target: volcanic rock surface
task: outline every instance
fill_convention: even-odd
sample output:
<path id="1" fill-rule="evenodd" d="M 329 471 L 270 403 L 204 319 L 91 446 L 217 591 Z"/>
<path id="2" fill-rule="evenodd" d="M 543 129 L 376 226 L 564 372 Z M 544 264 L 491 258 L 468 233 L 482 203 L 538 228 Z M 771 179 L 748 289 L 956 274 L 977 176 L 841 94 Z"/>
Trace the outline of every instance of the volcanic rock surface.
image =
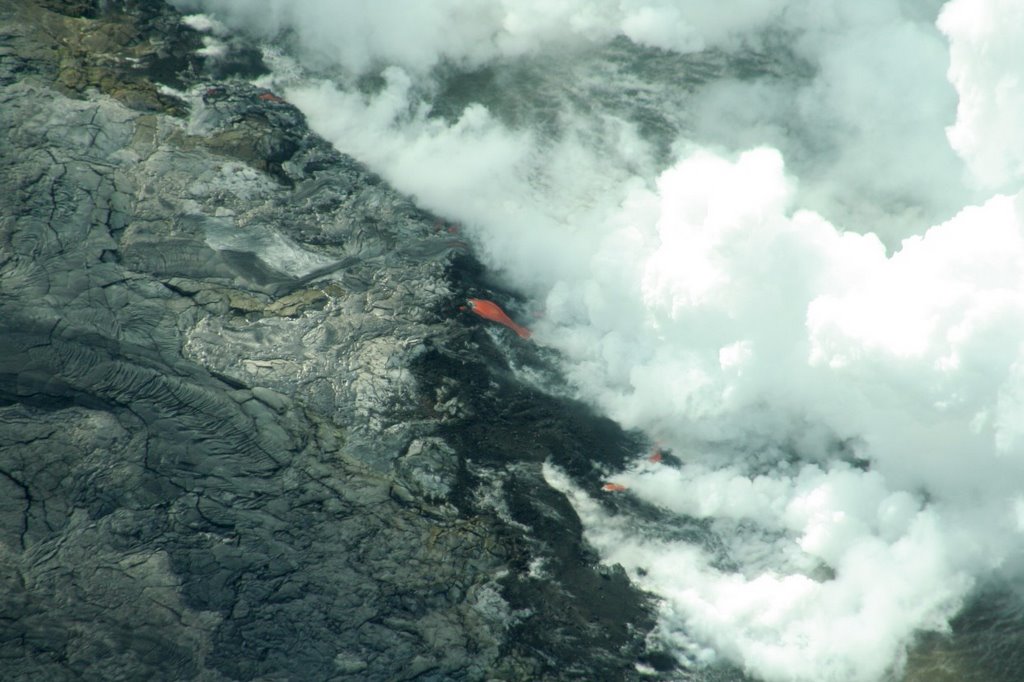
<path id="1" fill-rule="evenodd" d="M 200 38 L 161 2 L 0 0 L 0 545 L 0 678 L 7 680 L 610 680 L 635 678 L 637 661 L 671 664 L 644 649 L 652 608 L 617 569 L 598 566 L 569 503 L 544 482 L 540 465 L 550 460 L 596 491 L 600 481 L 596 463 L 620 463 L 638 448 L 627 435 L 581 406 L 523 384 L 512 367 L 527 365 L 556 378 L 543 349 L 457 310 L 468 295 L 492 298 L 516 312 L 515 299 L 490 285 L 467 244 L 374 175 L 309 131 L 300 112 L 276 95 L 248 84 L 251 58 L 215 73 L 195 54 Z"/>

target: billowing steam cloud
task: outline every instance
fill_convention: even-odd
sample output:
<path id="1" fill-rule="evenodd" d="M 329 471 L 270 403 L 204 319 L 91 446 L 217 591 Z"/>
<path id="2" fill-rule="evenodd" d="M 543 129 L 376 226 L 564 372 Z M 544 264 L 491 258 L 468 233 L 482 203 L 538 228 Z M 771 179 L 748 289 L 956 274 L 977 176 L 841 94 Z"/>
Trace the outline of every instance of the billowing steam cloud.
<path id="1" fill-rule="evenodd" d="M 898 666 L 915 631 L 944 629 L 975 586 L 996 571 L 1017 568 L 1024 515 L 1024 130 L 1024 13 L 1014 0 L 803 2 L 748 0 L 725 5 L 696 0 L 345 2 L 322 0 L 206 0 L 184 4 L 268 38 L 288 29 L 307 68 L 333 78 L 279 81 L 319 131 L 432 209 L 464 222 L 488 263 L 545 309 L 535 338 L 564 354 L 567 374 L 584 397 L 626 426 L 641 428 L 685 460 L 682 468 L 644 463 L 614 479 L 673 518 L 707 518 L 728 545 L 729 569 L 708 549 L 606 514 L 553 468 L 548 479 L 571 495 L 596 547 L 665 599 L 662 630 L 680 652 L 698 660 L 722 655 L 767 680 L 872 681 Z M 450 75 L 485 67 L 496 83 L 461 96 Z M 355 76 L 380 74 L 380 87 L 357 89 Z"/>
<path id="2" fill-rule="evenodd" d="M 952 147 L 967 159 L 976 181 L 987 187 L 1015 191 L 1024 175 L 1024 131 L 1018 123 L 1024 111 L 1024 89 L 1020 86 L 1024 72 L 1024 46 L 1021 42 L 1020 26 L 1024 26 L 1024 7 L 1012 0 L 984 0 L 977 2 L 955 0 L 944 7 L 938 25 L 949 38 L 952 61 L 949 76 L 960 96 L 956 124 L 948 131 Z"/>
<path id="3" fill-rule="evenodd" d="M 422 73 L 444 59 L 473 64 L 500 57 L 516 56 L 555 45 L 602 42 L 621 34 L 641 44 L 673 50 L 693 51 L 720 44 L 736 43 L 750 32 L 777 19 L 788 3 L 777 0 L 739 0 L 726 11 L 699 0 L 497 0 L 493 2 L 441 0 L 425 3 L 414 0 L 395 0 L 383 3 L 372 0 L 300 0 L 203 0 L 199 2 L 180 0 L 174 4 L 184 7 L 201 7 L 244 29 L 270 38 L 283 29 L 295 30 L 301 47 L 358 73 L 375 64 L 391 64 Z"/>
<path id="4" fill-rule="evenodd" d="M 833 212 L 848 229 L 879 232 L 891 247 L 909 233 L 907 224 L 947 217 L 972 196 L 960 184 L 961 163 L 945 141 L 944 128 L 954 121 L 956 97 L 947 80 L 948 48 L 934 24 L 937 3 L 933 1 L 868 0 L 855 3 L 831 0 L 804 3 L 787 0 L 744 0 L 723 5 L 701 0 L 440 0 L 436 2 L 352 0 L 340 3 L 329 0 L 178 0 L 177 5 L 202 8 L 268 39 L 287 29 L 308 65 L 341 67 L 347 74 L 359 74 L 394 66 L 419 79 L 439 63 L 471 67 L 513 57 L 587 48 L 623 35 L 641 45 L 681 52 L 749 48 L 762 55 L 783 43 L 791 53 L 790 74 L 774 69 L 764 77 L 752 79 L 749 73 L 720 78 L 686 102 L 696 140 L 737 149 L 765 144 L 780 148 L 804 178 L 803 205 Z"/>

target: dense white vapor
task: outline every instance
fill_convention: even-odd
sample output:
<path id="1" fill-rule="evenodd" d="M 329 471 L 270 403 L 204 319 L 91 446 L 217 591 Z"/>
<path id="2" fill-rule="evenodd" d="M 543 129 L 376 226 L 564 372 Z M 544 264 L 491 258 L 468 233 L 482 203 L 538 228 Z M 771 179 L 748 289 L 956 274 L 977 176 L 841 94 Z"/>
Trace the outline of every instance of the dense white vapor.
<path id="1" fill-rule="evenodd" d="M 769 680 L 876 680 L 895 663 L 917 629 L 944 627 L 978 577 L 1012 559 L 1020 536 L 1016 515 L 1024 478 L 1024 442 L 1020 440 L 1024 314 L 1024 234 L 1020 197 L 998 196 L 907 242 L 890 258 L 876 238 L 838 231 L 813 213 L 790 212 L 791 187 L 776 151 L 754 150 L 731 161 L 701 151 L 662 174 L 655 190 L 637 190 L 626 208 L 649 233 L 629 279 L 643 283 L 631 304 L 646 314 L 623 325 L 605 311 L 606 301 L 620 301 L 620 275 L 595 267 L 589 280 L 555 288 L 551 313 L 577 307 L 566 326 L 546 333 L 551 343 L 576 359 L 571 377 L 611 415 L 672 445 L 687 464 L 681 470 L 647 465 L 615 478 L 633 493 L 678 514 L 748 522 L 795 540 L 805 559 L 785 554 L 787 543 L 757 552 L 739 576 L 713 568 L 710 557 L 690 546 L 670 545 L 607 518 L 578 490 L 573 497 L 590 530 L 588 536 L 612 560 L 635 570 L 638 581 L 666 598 L 666 619 Z M 817 459 L 828 449 L 826 440 L 799 439 L 808 422 L 827 425 L 835 437 L 859 439 L 858 453 L 872 460 L 869 472 Z M 767 451 L 772 442 L 789 442 L 807 463 L 797 471 L 764 469 L 756 452 L 724 466 L 720 450 L 734 443 Z M 811 558 L 831 567 L 835 579 L 819 582 L 803 577 Z"/>
<path id="2" fill-rule="evenodd" d="M 339 66 L 350 76 L 396 65 L 411 74 L 423 74 L 443 62 L 470 68 L 496 60 L 595 46 L 622 34 L 639 44 L 684 53 L 711 48 L 727 51 L 747 46 L 758 51 L 782 41 L 812 75 L 771 74 L 766 78 L 725 78 L 695 92 L 691 103 L 695 138 L 735 149 L 768 144 L 782 150 L 804 177 L 804 203 L 859 231 L 875 231 L 892 248 L 919 223 L 944 218 L 972 197 L 959 183 L 963 165 L 945 141 L 945 128 L 954 122 L 956 97 L 946 77 L 949 61 L 943 38 L 934 25 L 935 2 L 816 0 L 744 0 L 725 4 L 696 0 L 447 0 L 434 2 L 355 0 L 173 0 L 179 7 L 205 9 L 219 18 L 268 38 L 291 30 L 310 63 Z"/>
<path id="3" fill-rule="evenodd" d="M 553 468 L 547 478 L 571 497 L 596 548 L 663 599 L 662 633 L 679 651 L 705 661 L 711 649 L 767 680 L 871 682 L 898 668 L 916 631 L 943 630 L 976 584 L 1004 566 L 1019 564 L 1024 515 L 1024 136 L 1024 11 L 1011 0 L 953 0 L 939 13 L 938 2 L 749 0 L 727 4 L 684 0 L 357 2 L 204 0 L 187 4 L 266 37 L 292 29 L 314 71 L 331 64 L 346 75 L 333 82 L 280 79 L 275 85 L 307 113 L 313 127 L 431 210 L 464 223 L 483 260 L 544 309 L 533 338 L 564 356 L 566 374 L 582 396 L 627 427 L 641 428 L 685 461 L 681 469 L 644 461 L 613 479 L 664 511 L 666 528 L 686 517 L 709 520 L 738 569 L 726 571 L 711 550 L 606 513 Z M 651 48 L 687 53 L 711 47 L 754 61 L 786 42 L 781 62 L 726 68 L 684 83 L 686 73 L 643 75 L 603 63 L 598 46 L 619 35 Z M 520 114 L 512 128 L 499 108 L 471 102 L 445 118 L 435 114 L 433 67 L 445 63 L 466 68 L 488 64 Z M 623 102 L 650 95 L 673 134 L 668 155 Z M 339 84 L 367 70 L 382 76 L 372 94 Z M 544 100 L 531 115 L 530 97 Z"/>
<path id="4" fill-rule="evenodd" d="M 951 58 L 949 76 L 960 95 L 956 123 L 948 131 L 950 141 L 955 149 L 966 158 L 977 181 L 985 187 L 998 189 L 1015 186 L 1024 178 L 1024 128 L 1020 125 L 1024 112 L 1024 5 L 1014 0 L 955 0 L 944 7 L 938 25 L 949 38 Z"/>
<path id="5" fill-rule="evenodd" d="M 642 44 L 674 50 L 691 51 L 734 42 L 751 30 L 773 22 L 788 4 L 782 0 L 739 0 L 724 10 L 702 0 L 496 0 L 488 3 L 477 0 L 386 0 L 183 0 L 172 0 L 175 5 L 187 9 L 202 8 L 237 26 L 269 38 L 284 30 L 295 30 L 302 46 L 357 73 L 382 64 L 394 64 L 413 71 L 425 71 L 444 59 L 474 64 L 500 56 L 515 56 L 553 45 L 569 46 L 609 40 L 620 33 Z"/>
<path id="6" fill-rule="evenodd" d="M 835 578 L 822 583 L 802 577 L 810 566 L 785 554 L 786 542 L 761 552 L 775 561 L 748 563 L 743 574 L 722 573 L 696 548 L 643 539 L 643 532 L 605 517 L 583 492 L 569 490 L 589 530 L 588 537 L 612 560 L 632 569 L 643 585 L 666 597 L 664 617 L 769 680 L 879 680 L 917 628 L 942 628 L 977 576 L 1003 561 L 1020 536 L 1013 515 L 1021 491 L 1021 446 L 1007 448 L 1020 432 L 1020 348 L 1023 304 L 1020 200 L 1001 196 L 914 240 L 890 260 L 871 239 L 841 234 L 805 215 L 788 222 L 775 212 L 786 187 L 771 159 L 752 162 L 748 156 L 731 165 L 719 159 L 691 157 L 660 183 L 662 211 L 657 229 L 664 235 L 647 261 L 658 274 L 647 293 L 652 317 L 636 334 L 672 336 L 645 365 L 632 365 L 626 378 L 594 374 L 599 362 L 579 365 L 576 378 L 622 419 L 655 431 L 688 462 L 681 470 L 648 464 L 615 478 L 633 493 L 678 514 L 743 521 L 795 538 L 802 552 L 833 567 Z M 842 464 L 807 464 L 797 472 L 751 471 L 748 459 L 727 466 L 692 442 L 695 431 L 713 442 L 755 429 L 763 401 L 773 404 L 776 417 L 788 407 L 823 419 L 840 434 L 858 434 L 874 466 L 866 473 Z M 774 188 L 741 209 L 716 204 L 715 189 L 750 183 L 752 173 Z M 687 261 L 661 252 L 701 244 L 699 262 L 719 268 L 687 268 Z M 608 334 L 595 333 L 575 349 L 607 354 Z M 675 180 L 698 195 L 680 199 L 668 184 Z M 923 487 L 933 495 L 928 505 L 916 492 Z M 806 311 L 806 321 L 787 312 L 789 308 Z M 778 317 L 778 328 L 757 319 Z M 744 278 L 750 266 L 767 269 Z M 804 253 L 784 249 L 799 243 Z"/>
<path id="7" fill-rule="evenodd" d="M 862 477 L 846 469 L 826 473 L 810 467 L 792 480 L 732 478 L 731 490 L 720 481 L 708 482 L 705 492 L 723 504 L 739 504 L 730 511 L 745 516 L 774 518 L 779 511 L 787 524 L 802 535 L 800 545 L 805 551 L 829 557 L 837 577 L 826 581 L 813 580 L 799 571 L 787 573 L 771 570 L 733 574 L 714 567 L 705 553 L 690 545 L 643 540 L 638 529 L 608 515 L 585 493 L 575 488 L 567 477 L 549 466 L 544 473 L 551 484 L 569 494 L 587 529 L 587 538 L 612 562 L 622 564 L 644 587 L 662 596 L 662 623 L 681 651 L 694 651 L 694 637 L 766 680 L 803 680 L 821 682 L 869 682 L 881 679 L 901 655 L 901 650 L 915 630 L 925 627 L 942 629 L 973 582 L 956 558 L 960 550 L 942 527 L 947 521 L 931 509 L 919 510 L 908 501 L 887 493 L 878 477 Z M 648 475 L 625 478 L 645 494 L 665 482 L 649 471 Z M 679 506 L 681 489 L 693 491 L 693 481 L 677 481 L 682 486 L 663 499 L 670 508 Z M 776 500 L 780 492 L 791 500 L 782 511 L 749 499 L 761 495 L 760 502 Z M 683 473 L 684 477 L 728 477 L 727 472 Z M 880 537 L 872 526 L 893 524 L 899 527 Z M 785 545 L 770 546 L 769 553 L 785 552 Z"/>
<path id="8" fill-rule="evenodd" d="M 900 3 L 887 0 L 851 3 L 824 1 L 788 4 L 781 26 L 793 36 L 788 47 L 813 70 L 804 79 L 786 75 L 764 79 L 722 79 L 697 94 L 697 136 L 739 149 L 764 143 L 781 149 L 803 178 L 803 203 L 858 231 L 874 231 L 891 247 L 929 221 L 947 217 L 972 196 L 960 184 L 963 165 L 945 141 L 945 128 L 954 122 L 957 95 L 946 79 L 949 60 L 946 44 L 930 18 L 902 12 Z"/>

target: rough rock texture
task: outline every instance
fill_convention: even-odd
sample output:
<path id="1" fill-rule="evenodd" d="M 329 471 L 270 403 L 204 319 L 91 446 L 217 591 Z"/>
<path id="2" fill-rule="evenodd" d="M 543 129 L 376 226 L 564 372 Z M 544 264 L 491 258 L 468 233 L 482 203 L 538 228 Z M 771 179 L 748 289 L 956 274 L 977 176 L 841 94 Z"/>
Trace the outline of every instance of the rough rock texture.
<path id="1" fill-rule="evenodd" d="M 301 114 L 286 102 L 237 79 L 214 80 L 194 54 L 199 39 L 159 2 L 0 0 L 0 536 L 0 678 L 7 680 L 448 680 L 633 679 L 637 660 L 670 664 L 643 649 L 651 608 L 619 571 L 598 567 L 567 501 L 544 483 L 540 464 L 551 459 L 582 481 L 597 485 L 596 461 L 620 461 L 634 450 L 625 435 L 579 406 L 523 386 L 510 369 L 510 360 L 547 371 L 541 350 L 457 312 L 466 294 L 508 299 L 487 287 L 468 247 L 413 204 L 308 131 Z"/>

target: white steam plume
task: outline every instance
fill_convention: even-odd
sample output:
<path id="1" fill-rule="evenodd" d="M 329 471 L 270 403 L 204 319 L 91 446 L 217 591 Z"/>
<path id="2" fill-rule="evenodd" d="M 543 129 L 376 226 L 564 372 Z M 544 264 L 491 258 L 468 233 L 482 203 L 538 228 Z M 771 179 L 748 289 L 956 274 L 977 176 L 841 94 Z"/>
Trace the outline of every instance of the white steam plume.
<path id="1" fill-rule="evenodd" d="M 1003 189 L 1018 187 L 1024 176 L 1024 128 L 1020 125 L 1024 112 L 1024 43 L 1021 39 L 1021 28 L 1024 24 L 1024 6 L 1013 0 L 956 0 L 944 6 L 938 25 L 951 41 L 951 61 L 949 76 L 960 96 L 956 123 L 948 131 L 951 145 L 966 158 L 978 183 L 987 188 Z"/>
<path id="2" fill-rule="evenodd" d="M 444 59 L 474 64 L 498 57 L 517 56 L 553 45 L 574 45 L 606 41 L 621 33 L 640 44 L 680 51 L 693 51 L 724 44 L 734 44 L 750 32 L 777 19 L 788 4 L 781 0 L 741 0 L 731 3 L 727 11 L 700 0 L 498 0 L 487 2 L 476 0 L 387 0 L 173 0 L 173 4 L 185 9 L 203 8 L 233 25 L 268 38 L 287 28 L 296 31 L 301 47 L 357 73 L 383 63 L 422 73 Z"/>
<path id="3" fill-rule="evenodd" d="M 954 121 L 956 98 L 945 76 L 950 63 L 942 36 L 933 24 L 936 3 L 887 0 L 793 2 L 789 0 L 745 0 L 724 4 L 698 0 L 440 0 L 436 2 L 356 0 L 174 0 L 180 7 L 206 9 L 222 19 L 269 39 L 286 30 L 293 33 L 308 64 L 340 67 L 350 76 L 393 66 L 420 77 L 442 62 L 470 68 L 495 60 L 584 48 L 624 35 L 639 44 L 686 53 L 712 48 L 725 51 L 751 47 L 758 55 L 783 43 L 800 67 L 787 74 L 774 69 L 764 78 L 722 78 L 694 93 L 690 107 L 693 139 L 737 149 L 767 144 L 779 148 L 805 179 L 801 186 L 804 204 L 838 219 L 849 229 L 877 232 L 891 248 L 914 230 L 908 226 L 947 217 L 972 196 L 959 182 L 963 165 L 945 142 L 945 128 Z"/>

